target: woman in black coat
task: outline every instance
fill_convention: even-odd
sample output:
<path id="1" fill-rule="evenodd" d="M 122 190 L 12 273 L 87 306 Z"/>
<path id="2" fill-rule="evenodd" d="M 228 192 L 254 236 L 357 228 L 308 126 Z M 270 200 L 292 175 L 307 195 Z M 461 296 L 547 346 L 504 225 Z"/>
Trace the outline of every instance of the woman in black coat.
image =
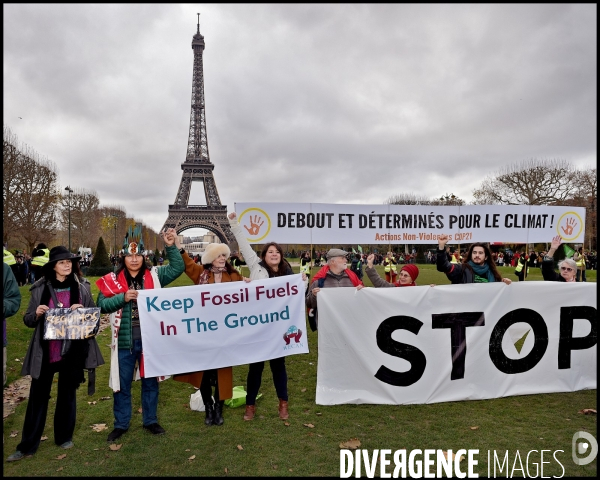
<path id="1" fill-rule="evenodd" d="M 34 330 L 21 373 L 32 377 L 28 403 L 22 433 L 22 439 L 15 452 L 8 457 L 6 461 L 13 462 L 34 454 L 39 446 L 44 429 L 52 385 L 55 373 L 59 373 L 54 420 L 54 442 L 65 450 L 74 446 L 72 440 L 76 419 L 76 390 L 85 379 L 83 374 L 84 368 L 92 369 L 104 363 L 101 353 L 94 337 L 83 340 L 43 340 L 46 312 L 51 308 L 69 307 L 73 310 L 83 307 L 95 307 L 89 282 L 82 277 L 79 268 L 79 257 L 74 257 L 63 245 L 51 249 L 48 263 L 43 268 L 43 276 L 31 288 L 31 296 L 29 305 L 24 317 L 24 323 Z"/>

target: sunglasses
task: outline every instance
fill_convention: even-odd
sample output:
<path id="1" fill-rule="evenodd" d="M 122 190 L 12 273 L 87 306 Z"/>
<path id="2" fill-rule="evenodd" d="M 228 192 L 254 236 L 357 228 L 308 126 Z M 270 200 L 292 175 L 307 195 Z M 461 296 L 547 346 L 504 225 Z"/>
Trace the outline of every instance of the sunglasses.
<path id="1" fill-rule="evenodd" d="M 573 271 L 573 269 L 569 267 L 560 267 L 560 270 L 563 271 Z"/>

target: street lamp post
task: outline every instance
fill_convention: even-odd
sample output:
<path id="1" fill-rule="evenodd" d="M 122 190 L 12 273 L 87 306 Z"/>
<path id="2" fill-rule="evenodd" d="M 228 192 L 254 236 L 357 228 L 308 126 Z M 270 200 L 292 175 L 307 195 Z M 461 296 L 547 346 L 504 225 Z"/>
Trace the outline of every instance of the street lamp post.
<path id="1" fill-rule="evenodd" d="M 114 254 L 116 258 L 118 250 L 117 247 L 117 235 L 118 219 L 121 216 L 113 214 L 112 217 L 114 217 L 114 227 L 115 233 L 114 240 L 115 238 L 114 245 Z"/>
<path id="2" fill-rule="evenodd" d="M 65 191 L 68 191 L 68 244 L 69 252 L 71 252 L 71 195 L 73 192 L 69 185 L 65 189 Z"/>

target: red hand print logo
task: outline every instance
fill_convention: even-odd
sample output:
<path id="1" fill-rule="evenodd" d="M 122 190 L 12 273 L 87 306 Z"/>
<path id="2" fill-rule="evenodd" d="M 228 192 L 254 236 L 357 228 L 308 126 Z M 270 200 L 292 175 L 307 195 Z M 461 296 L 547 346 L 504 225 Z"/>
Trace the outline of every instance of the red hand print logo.
<path id="1" fill-rule="evenodd" d="M 561 227 L 566 236 L 570 237 L 573 233 L 574 229 L 577 225 L 577 224 L 574 218 L 568 218 L 566 223 L 566 227 Z"/>
<path id="2" fill-rule="evenodd" d="M 264 222 L 260 216 L 256 215 L 254 217 L 251 215 L 249 216 L 250 220 L 250 228 L 247 227 L 249 226 L 244 225 L 244 228 L 248 231 L 249 235 L 256 236 L 259 232 L 261 227 L 264 223 Z"/>

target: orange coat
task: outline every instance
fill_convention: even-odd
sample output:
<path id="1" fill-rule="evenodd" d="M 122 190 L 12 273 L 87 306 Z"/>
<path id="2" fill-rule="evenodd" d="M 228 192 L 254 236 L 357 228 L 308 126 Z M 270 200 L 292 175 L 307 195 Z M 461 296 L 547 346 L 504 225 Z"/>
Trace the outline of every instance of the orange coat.
<path id="1" fill-rule="evenodd" d="M 217 369 L 219 396 L 220 400 L 231 399 L 233 395 L 232 391 L 233 385 L 232 367 L 225 367 Z M 196 284 L 198 284 L 200 276 L 204 270 L 204 266 L 197 264 L 185 252 L 182 256 L 185 266 L 185 274 Z M 172 375 L 174 380 L 188 383 L 199 388 L 203 377 L 203 371 Z M 222 277 L 222 282 L 242 281 L 244 279 L 236 270 L 230 274 L 223 272 Z M 208 283 L 214 285 L 214 273 L 210 271 Z"/>

